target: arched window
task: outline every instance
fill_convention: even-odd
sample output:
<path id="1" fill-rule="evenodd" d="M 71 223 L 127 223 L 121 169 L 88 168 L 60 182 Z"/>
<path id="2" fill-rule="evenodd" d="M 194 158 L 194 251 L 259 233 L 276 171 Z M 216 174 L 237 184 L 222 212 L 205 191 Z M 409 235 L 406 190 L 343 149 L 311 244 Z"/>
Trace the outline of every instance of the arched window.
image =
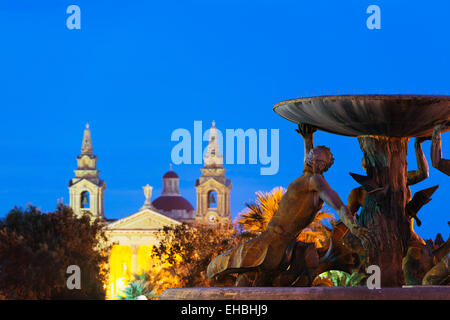
<path id="1" fill-rule="evenodd" d="M 90 196 L 88 191 L 85 191 L 81 193 L 81 202 L 80 207 L 83 208 L 90 208 Z"/>
<path id="2" fill-rule="evenodd" d="M 214 190 L 212 190 L 208 192 L 208 208 L 217 208 L 217 192 Z"/>

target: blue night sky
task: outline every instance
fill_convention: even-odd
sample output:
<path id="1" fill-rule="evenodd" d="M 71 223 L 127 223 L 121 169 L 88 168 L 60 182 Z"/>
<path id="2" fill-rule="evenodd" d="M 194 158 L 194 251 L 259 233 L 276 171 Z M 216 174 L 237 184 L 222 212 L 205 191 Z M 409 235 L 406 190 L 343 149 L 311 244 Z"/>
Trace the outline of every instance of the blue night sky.
<path id="1" fill-rule="evenodd" d="M 172 148 L 177 144 L 170 139 L 174 129 L 183 128 L 193 132 L 194 120 L 202 121 L 205 131 L 215 119 L 218 129 L 280 129 L 279 171 L 276 175 L 260 176 L 260 164 L 226 165 L 227 175 L 233 182 L 231 197 L 233 218 L 258 190 L 268 191 L 277 186 L 287 187 L 303 170 L 303 142 L 294 130 L 296 126 L 273 112 L 272 106 L 280 101 L 307 95 L 354 93 L 449 94 L 450 46 L 448 17 L 450 6 L 449 0 L 422 1 L 336 0 L 318 1 L 263 1 L 212 0 L 118 1 L 51 0 L 45 1 L 1 0 L 0 5 L 0 105 L 2 112 L 0 131 L 0 216 L 5 215 L 13 206 L 31 203 L 45 210 L 53 210 L 61 197 L 67 205 L 69 200 L 68 183 L 73 176 L 85 124 L 90 123 L 95 153 L 99 158 L 98 168 L 107 185 L 105 204 L 107 218 L 120 218 L 138 211 L 144 201 L 142 187 L 148 183 L 154 187 L 153 200 L 161 193 L 162 176 L 169 168 Z M 330 146 L 336 163 L 324 176 L 346 203 L 349 192 L 358 185 L 347 172 L 363 173 L 361 166 L 362 153 L 356 139 L 317 132 L 314 143 Z M 449 235 L 447 202 L 450 189 L 449 177 L 431 167 L 428 140 L 423 145 L 430 167 L 430 178 L 412 188 L 413 192 L 436 184 L 440 185 L 431 202 L 418 213 L 423 225 L 415 230 L 424 238 L 434 238 L 439 231 L 446 239 Z M 200 174 L 201 165 L 174 165 L 181 179 L 181 193 L 195 206 L 195 180 Z M 381 7 L 381 30 L 368 30 L 366 9 L 371 3 Z M 76 3 L 81 9 L 81 30 L 68 30 L 66 7 Z M 450 132 L 443 135 L 444 158 L 450 158 Z M 410 171 L 416 169 L 414 154 L 410 152 L 408 158 Z M 412 138 L 408 150 L 414 150 Z"/>

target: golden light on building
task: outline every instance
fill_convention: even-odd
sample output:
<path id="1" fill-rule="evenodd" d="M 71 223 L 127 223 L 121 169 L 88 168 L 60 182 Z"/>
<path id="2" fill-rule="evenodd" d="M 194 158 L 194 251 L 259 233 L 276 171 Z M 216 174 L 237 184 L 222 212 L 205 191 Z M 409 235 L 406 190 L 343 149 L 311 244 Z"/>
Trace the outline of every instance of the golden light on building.
<path id="1" fill-rule="evenodd" d="M 153 263 L 151 258 L 151 254 L 153 247 L 154 246 L 146 245 L 140 245 L 138 249 L 137 260 L 137 273 L 139 274 L 143 272 L 148 272 L 152 267 Z"/>
<path id="2" fill-rule="evenodd" d="M 109 273 L 110 271 L 109 280 L 108 297 L 114 299 L 127 285 L 130 280 L 132 280 L 132 275 L 131 271 L 132 263 L 132 250 L 129 246 L 123 245 L 114 245 L 111 250 L 109 261 Z"/>
<path id="3" fill-rule="evenodd" d="M 151 254 L 153 246 L 149 245 L 141 245 L 136 248 L 132 248 L 126 245 L 114 245 L 111 250 L 109 261 L 109 270 L 108 299 L 114 299 L 127 287 L 129 282 L 132 281 L 135 274 L 140 274 L 143 272 L 149 272 L 152 268 L 154 264 Z"/>

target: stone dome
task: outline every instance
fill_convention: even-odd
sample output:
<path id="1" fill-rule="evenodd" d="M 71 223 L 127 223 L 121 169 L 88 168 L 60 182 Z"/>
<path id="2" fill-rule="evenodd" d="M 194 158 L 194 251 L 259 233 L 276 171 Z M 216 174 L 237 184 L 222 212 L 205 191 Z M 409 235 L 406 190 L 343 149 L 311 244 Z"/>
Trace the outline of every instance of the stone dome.
<path id="1" fill-rule="evenodd" d="M 179 178 L 179 176 L 172 170 L 171 170 L 167 172 L 163 175 L 163 179 L 170 178 Z"/>
<path id="2" fill-rule="evenodd" d="M 166 196 L 162 195 L 154 200 L 152 204 L 156 209 L 168 212 L 175 210 L 180 210 L 193 211 L 194 209 L 190 202 L 181 196 L 182 195 L 176 196 Z"/>
<path id="3" fill-rule="evenodd" d="M 194 208 L 188 200 L 181 196 L 179 189 L 179 178 L 178 174 L 171 169 L 163 175 L 163 189 L 161 195 L 152 202 L 153 207 L 157 210 L 166 215 L 174 219 L 182 221 L 186 221 L 194 219 L 195 212 Z"/>

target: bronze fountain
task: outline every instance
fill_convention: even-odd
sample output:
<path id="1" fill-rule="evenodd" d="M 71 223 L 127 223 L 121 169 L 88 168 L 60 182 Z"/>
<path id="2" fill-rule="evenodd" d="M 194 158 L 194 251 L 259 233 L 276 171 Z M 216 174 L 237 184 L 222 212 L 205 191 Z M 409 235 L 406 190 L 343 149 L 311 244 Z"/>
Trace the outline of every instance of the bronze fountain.
<path id="1" fill-rule="evenodd" d="M 431 138 L 432 166 L 446 174 L 450 175 L 450 160 L 442 159 L 441 133 L 450 130 L 450 96 L 436 95 L 343 95 L 304 98 L 288 100 L 277 104 L 272 108 L 277 114 L 298 125 L 298 133 L 303 137 L 305 146 L 305 165 L 303 174 L 292 182 L 280 202 L 279 208 L 263 233 L 259 236 L 217 256 L 208 266 L 207 274 L 210 279 L 217 280 L 232 274 L 237 275 L 235 287 L 260 287 L 255 290 L 224 288 L 169 289 L 162 298 L 183 299 L 221 299 L 224 293 L 231 294 L 237 299 L 320 299 L 331 296 L 320 288 L 303 288 L 302 292 L 278 288 L 265 289 L 261 287 L 310 286 L 312 281 L 305 276 L 317 275 L 317 270 L 325 271 L 333 266 L 329 263 L 322 264 L 329 252 L 319 260 L 317 252 L 295 242 L 299 232 L 309 224 L 325 202 L 335 209 L 341 221 L 333 231 L 328 250 L 338 250 L 341 257 L 365 257 L 367 265 L 377 265 L 381 271 L 381 287 L 386 289 L 378 294 L 378 299 L 441 299 L 450 294 L 445 288 L 414 288 L 406 292 L 399 288 L 406 284 L 437 285 L 450 284 L 450 238 L 438 248 L 432 248 L 413 231 L 413 221 L 421 225 L 417 213 L 421 207 L 430 201 L 438 186 L 422 190 L 411 196 L 410 185 L 420 182 L 428 177 L 428 166 L 420 143 Z M 350 197 L 348 207 L 321 175 L 333 164 L 332 154 L 326 146 L 313 147 L 313 133 L 317 130 L 357 138 L 364 156 L 363 165 L 367 175 L 350 174 L 362 186 L 354 189 L 358 196 Z M 361 288 L 356 288 L 353 292 L 336 289 L 332 293 L 333 299 L 371 299 L 375 297 Z M 415 147 L 418 169 L 408 172 L 406 159 L 408 142 L 412 136 L 416 138 Z M 353 265 L 346 259 L 338 259 L 338 267 L 342 270 Z M 361 207 L 360 215 L 355 220 L 355 213 Z"/>
<path id="2" fill-rule="evenodd" d="M 361 212 L 361 216 L 364 226 L 371 230 L 376 239 L 369 247 L 369 263 L 380 266 L 383 274 L 381 286 L 399 286 L 403 284 L 402 260 L 406 253 L 411 235 L 411 218 L 407 213 L 408 191 L 408 175 L 406 159 L 408 141 L 412 137 L 423 138 L 432 136 L 434 127 L 441 124 L 444 132 L 450 128 L 442 125 L 450 120 L 450 96 L 410 95 L 365 95 L 343 96 L 331 96 L 297 99 L 280 102 L 274 106 L 274 111 L 283 117 L 295 123 L 306 123 L 324 131 L 341 135 L 357 137 L 365 160 L 367 175 L 366 180 L 374 184 L 373 189 L 379 189 L 378 196 L 376 191 L 368 196 Z"/>
<path id="3" fill-rule="evenodd" d="M 207 268 L 208 276 L 212 279 L 235 273 L 239 274 L 236 286 L 255 286 L 298 285 L 301 272 L 293 267 L 292 256 L 296 251 L 295 238 L 309 224 L 325 202 L 335 209 L 343 224 L 350 232 L 345 241 L 357 244 L 352 248 L 366 257 L 368 264 L 379 266 L 383 275 L 381 282 L 382 287 L 398 287 L 405 284 L 405 274 L 408 284 L 421 282 L 427 269 L 431 269 L 433 256 L 425 247 L 425 242 L 413 231 L 412 224 L 413 217 L 421 225 L 416 212 L 428 202 L 438 186 L 422 190 L 411 197 L 409 185 L 417 183 L 428 177 L 428 168 L 420 144 L 433 134 L 434 126 L 450 120 L 450 98 L 445 96 L 378 95 L 360 95 L 356 96 L 329 96 L 297 99 L 280 102 L 274 106 L 274 111 L 283 117 L 299 125 L 299 132 L 305 141 L 305 168 L 302 175 L 291 183 L 266 231 L 256 238 L 242 244 L 216 257 Z M 355 212 L 351 212 L 321 175 L 333 164 L 333 158 L 328 148 L 321 146 L 314 148 L 313 133 L 316 129 L 347 136 L 357 136 L 363 155 L 367 176 L 351 174 L 362 186 L 361 213 L 357 222 L 355 218 Z M 408 172 L 406 163 L 407 143 L 411 137 L 416 137 L 416 153 L 419 170 Z M 419 271 L 411 267 L 419 257 L 426 266 Z M 312 281 L 299 281 L 308 284 Z"/>

